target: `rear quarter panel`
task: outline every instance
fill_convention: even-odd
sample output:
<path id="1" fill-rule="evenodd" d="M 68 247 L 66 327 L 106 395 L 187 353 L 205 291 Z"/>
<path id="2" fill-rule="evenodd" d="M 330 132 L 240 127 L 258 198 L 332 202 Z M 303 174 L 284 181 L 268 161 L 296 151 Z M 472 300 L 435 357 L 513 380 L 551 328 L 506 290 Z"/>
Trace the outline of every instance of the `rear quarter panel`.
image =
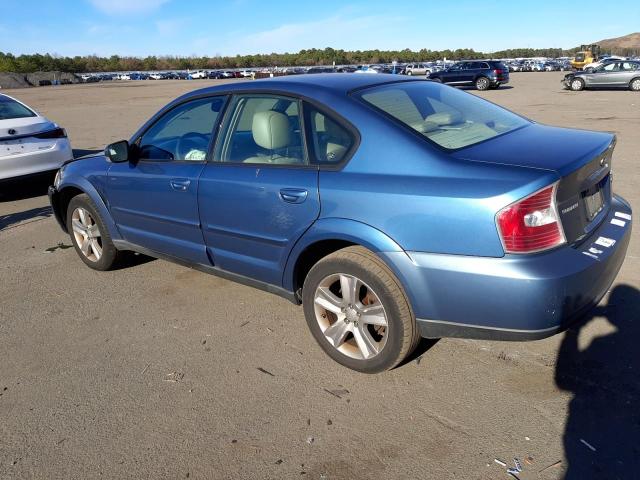
<path id="1" fill-rule="evenodd" d="M 504 255 L 495 223 L 495 215 L 499 209 L 554 181 L 558 176 L 553 172 L 520 167 L 488 164 L 456 159 L 367 107 L 358 105 L 348 117 L 361 132 L 361 145 L 349 163 L 341 171 L 321 171 L 319 183 L 321 195 L 321 218 L 347 218 L 371 226 L 387 235 L 405 250 L 410 251 L 486 256 L 500 256 Z"/>

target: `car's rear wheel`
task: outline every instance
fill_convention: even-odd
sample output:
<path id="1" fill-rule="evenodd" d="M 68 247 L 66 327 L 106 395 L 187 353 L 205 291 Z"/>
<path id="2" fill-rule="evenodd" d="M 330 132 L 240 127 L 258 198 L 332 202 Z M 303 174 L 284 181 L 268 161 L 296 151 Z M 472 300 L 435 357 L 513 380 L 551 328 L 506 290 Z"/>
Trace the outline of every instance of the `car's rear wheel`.
<path id="1" fill-rule="evenodd" d="M 490 85 L 490 81 L 485 77 L 479 77 L 475 82 L 476 89 L 482 91 L 489 89 Z"/>
<path id="2" fill-rule="evenodd" d="M 579 78 L 575 78 L 571 81 L 570 86 L 572 91 L 580 91 L 584 89 L 585 85 L 584 80 L 583 80 Z"/>
<path id="3" fill-rule="evenodd" d="M 326 257 L 313 266 L 305 280 L 303 290 L 303 305 L 307 323 L 315 339 L 328 355 L 343 366 L 365 373 L 377 373 L 393 368 L 411 353 L 420 339 L 415 320 L 407 298 L 398 280 L 384 262 L 371 252 L 361 247 L 348 247 Z"/>
<path id="4" fill-rule="evenodd" d="M 118 252 L 113 243 L 104 222 L 90 197 L 84 193 L 72 198 L 67 209 L 67 228 L 76 251 L 84 263 L 93 269 L 103 271 L 108 270 L 114 266 L 118 258 Z"/>
<path id="5" fill-rule="evenodd" d="M 629 85 L 630 90 L 635 91 L 640 91 L 640 78 L 636 78 L 631 81 Z"/>
<path id="6" fill-rule="evenodd" d="M 412 76 L 412 72 L 410 69 L 407 73 L 408 76 Z"/>

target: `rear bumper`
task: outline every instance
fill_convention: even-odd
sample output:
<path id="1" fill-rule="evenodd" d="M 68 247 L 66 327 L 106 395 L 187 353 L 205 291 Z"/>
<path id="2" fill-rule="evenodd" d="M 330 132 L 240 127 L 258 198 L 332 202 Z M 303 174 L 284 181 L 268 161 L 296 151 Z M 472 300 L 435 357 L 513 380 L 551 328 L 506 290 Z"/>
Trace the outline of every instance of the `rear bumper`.
<path id="1" fill-rule="evenodd" d="M 29 153 L 4 156 L 0 156 L 0 180 L 25 176 L 58 169 L 63 163 L 73 158 L 73 153 L 68 138 L 53 140 L 49 148 L 30 152 Z"/>
<path id="2" fill-rule="evenodd" d="M 631 221 L 614 215 L 617 211 L 623 218 L 631 215 L 631 207 L 622 199 L 614 195 L 609 215 L 592 234 L 579 245 L 562 247 L 548 252 L 530 255 L 507 255 L 501 258 L 475 257 L 455 255 L 442 255 L 414 252 L 385 254 L 406 288 L 412 304 L 422 336 L 429 338 L 450 337 L 479 338 L 499 340 L 533 340 L 547 337 L 565 329 L 599 302 L 612 284 L 624 260 L 632 229 Z M 616 241 L 609 248 L 595 243 L 601 237 Z M 617 219 L 624 223 L 623 227 L 610 222 Z"/>

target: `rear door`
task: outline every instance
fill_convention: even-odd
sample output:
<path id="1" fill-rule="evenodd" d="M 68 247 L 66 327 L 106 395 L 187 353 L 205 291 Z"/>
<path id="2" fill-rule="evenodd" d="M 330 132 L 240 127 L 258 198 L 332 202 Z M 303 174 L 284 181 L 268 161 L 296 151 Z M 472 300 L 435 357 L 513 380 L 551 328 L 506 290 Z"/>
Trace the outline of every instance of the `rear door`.
<path id="1" fill-rule="evenodd" d="M 243 94 L 234 96 L 226 115 L 215 150 L 213 161 L 207 164 L 201 176 L 198 198 L 203 233 L 209 255 L 218 268 L 274 285 L 282 285 L 282 273 L 289 253 L 294 244 L 319 216 L 318 167 L 310 162 L 306 146 L 302 116 L 302 102 L 296 98 L 269 94 Z"/>
<path id="2" fill-rule="evenodd" d="M 123 238 L 134 244 L 162 254 L 193 263 L 209 264 L 200 225 L 197 198 L 199 177 L 206 164 L 206 160 L 213 134 L 225 97 L 217 96 L 193 100 L 180 104 L 163 115 L 137 139 L 132 147 L 133 161 L 113 164 L 109 169 L 106 196 L 109 200 L 109 208 Z"/>

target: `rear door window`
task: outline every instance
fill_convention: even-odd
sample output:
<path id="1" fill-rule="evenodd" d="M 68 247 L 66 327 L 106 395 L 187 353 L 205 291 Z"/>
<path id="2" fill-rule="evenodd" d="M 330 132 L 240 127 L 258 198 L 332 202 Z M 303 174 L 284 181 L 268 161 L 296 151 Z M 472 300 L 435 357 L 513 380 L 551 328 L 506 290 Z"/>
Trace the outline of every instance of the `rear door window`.
<path id="1" fill-rule="evenodd" d="M 225 121 L 222 139 L 216 148 L 215 161 L 242 164 L 304 165 L 308 163 L 301 127 L 300 114 L 300 103 L 298 99 L 275 95 L 249 94 L 235 96 Z"/>

